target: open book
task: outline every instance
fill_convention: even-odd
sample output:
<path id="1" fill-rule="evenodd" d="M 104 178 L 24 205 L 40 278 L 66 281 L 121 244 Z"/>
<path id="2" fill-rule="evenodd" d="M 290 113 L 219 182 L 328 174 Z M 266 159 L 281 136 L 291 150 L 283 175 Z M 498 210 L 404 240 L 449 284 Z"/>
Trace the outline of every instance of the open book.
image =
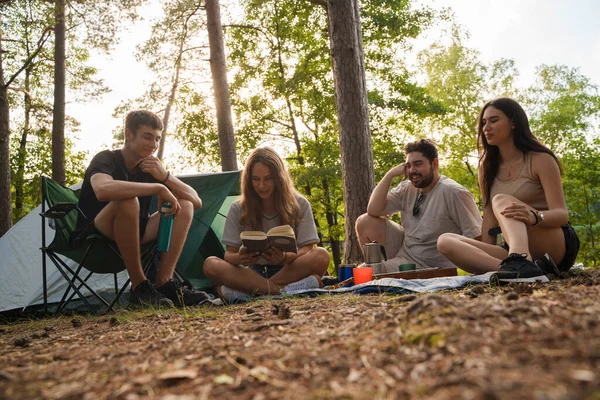
<path id="1" fill-rule="evenodd" d="M 290 252 L 297 253 L 297 245 L 294 231 L 290 225 L 281 225 L 271 229 L 266 233 L 259 231 L 244 231 L 240 233 L 240 237 L 244 246 L 251 252 L 263 252 L 272 247 L 278 248 L 285 252 Z"/>

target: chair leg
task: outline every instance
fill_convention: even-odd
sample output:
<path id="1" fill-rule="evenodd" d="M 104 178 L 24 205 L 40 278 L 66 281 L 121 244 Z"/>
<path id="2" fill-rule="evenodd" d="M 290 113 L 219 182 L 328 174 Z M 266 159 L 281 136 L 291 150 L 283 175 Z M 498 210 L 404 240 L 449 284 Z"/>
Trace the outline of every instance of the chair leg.
<path id="1" fill-rule="evenodd" d="M 63 296 L 62 300 L 61 298 L 61 303 L 59 303 L 59 308 L 57 309 L 57 313 L 62 311 L 67 304 L 73 299 L 76 294 L 75 292 L 71 293 L 69 298 L 65 301 L 64 300 L 68 293 L 70 288 L 67 288 L 67 290 Z M 93 275 L 93 272 L 90 272 L 83 280 L 83 282 L 87 282 L 89 278 Z M 80 291 L 83 286 L 82 282 L 78 287 Z M 75 282 L 75 279 L 73 279 L 73 282 Z"/>
<path id="2" fill-rule="evenodd" d="M 63 295 L 60 301 L 57 313 L 63 308 L 63 305 L 65 305 L 72 299 L 75 292 L 73 292 L 65 304 L 65 300 L 69 294 L 71 287 L 72 286 L 68 286 Z M 80 272 L 82 267 L 80 264 L 77 269 L 73 275 L 77 277 Z M 81 290 L 81 285 L 77 288 Z M 71 280 L 74 282 L 74 279 Z M 89 279 L 89 274 L 88 277 Z"/>
<path id="3" fill-rule="evenodd" d="M 42 251 L 42 269 L 43 289 L 44 311 L 46 315 L 48 311 L 48 301 L 47 280 L 47 272 L 46 257 L 46 253 L 45 246 L 43 246 Z"/>
<path id="4" fill-rule="evenodd" d="M 118 280 L 117 273 L 114 273 L 114 279 L 115 291 L 115 295 L 119 294 L 118 293 Z"/>
<path id="5" fill-rule="evenodd" d="M 115 296 L 107 308 L 107 312 L 109 311 L 113 311 L 113 307 L 120 298 L 123 293 L 130 283 L 130 279 L 127 279 L 125 283 L 121 288 L 117 294 Z"/>
<path id="6" fill-rule="evenodd" d="M 46 240 L 45 235 L 46 231 L 45 222 L 45 217 L 42 216 L 41 219 L 42 227 L 41 225 L 42 237 L 42 267 L 43 289 L 44 308 L 44 312 L 46 315 L 48 311 L 47 307 L 48 305 L 47 296 L 47 276 L 46 253 Z M 45 198 L 42 201 L 42 213 L 44 213 L 46 207 L 45 202 Z"/>
<path id="7" fill-rule="evenodd" d="M 82 280 L 67 264 L 54 254 L 50 253 L 55 263 L 60 263 L 64 269 L 66 269 L 73 277 L 72 281 L 65 277 L 73 289 L 75 289 L 78 293 L 79 297 L 87 303 L 87 301 L 84 296 L 82 296 L 78 289 L 73 282 L 77 281 L 81 284 L 79 287 L 83 286 L 95 297 L 101 302 L 107 306 L 108 306 L 108 302 L 96 293 L 86 282 L 86 280 Z"/>
<path id="8" fill-rule="evenodd" d="M 96 311 L 82 294 L 60 265 L 62 263 L 65 267 L 71 271 L 68 272 L 73 273 L 73 271 L 56 256 L 52 253 L 49 252 L 48 254 L 63 277 L 66 280 L 70 287 L 72 287 L 79 297 L 86 305 L 92 313 L 96 314 Z M 86 286 L 87 288 L 87 283 Z M 89 286 L 88 289 L 89 291 Z"/>

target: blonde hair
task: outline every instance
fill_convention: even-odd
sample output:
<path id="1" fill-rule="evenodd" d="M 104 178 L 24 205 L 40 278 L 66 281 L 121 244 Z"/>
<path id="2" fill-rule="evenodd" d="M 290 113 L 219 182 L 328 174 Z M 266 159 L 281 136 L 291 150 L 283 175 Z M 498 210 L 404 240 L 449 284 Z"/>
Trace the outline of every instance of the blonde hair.
<path id="1" fill-rule="evenodd" d="M 254 189 L 252 182 L 252 169 L 256 163 L 262 163 L 269 168 L 275 184 L 273 194 L 275 197 L 275 206 L 281 220 L 281 224 L 288 224 L 294 227 L 300 220 L 300 207 L 296 197 L 297 193 L 290 176 L 280 156 L 270 147 L 259 147 L 252 151 L 247 160 L 241 176 L 241 198 L 240 202 L 241 210 L 241 214 L 240 223 L 247 229 L 262 229 L 262 218 L 263 212 L 261 206 L 261 199 Z"/>

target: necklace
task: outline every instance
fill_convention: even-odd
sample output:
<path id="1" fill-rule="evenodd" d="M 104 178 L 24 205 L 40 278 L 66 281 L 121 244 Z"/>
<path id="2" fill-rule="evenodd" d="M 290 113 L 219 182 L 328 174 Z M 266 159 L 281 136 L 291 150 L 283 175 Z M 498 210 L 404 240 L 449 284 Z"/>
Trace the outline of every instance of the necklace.
<path id="1" fill-rule="evenodd" d="M 514 164 L 523 159 L 523 157 L 520 157 L 515 160 L 509 163 L 508 166 L 508 176 L 510 179 L 511 175 L 511 169 Z M 502 165 L 502 167 L 506 167 L 506 165 Z"/>

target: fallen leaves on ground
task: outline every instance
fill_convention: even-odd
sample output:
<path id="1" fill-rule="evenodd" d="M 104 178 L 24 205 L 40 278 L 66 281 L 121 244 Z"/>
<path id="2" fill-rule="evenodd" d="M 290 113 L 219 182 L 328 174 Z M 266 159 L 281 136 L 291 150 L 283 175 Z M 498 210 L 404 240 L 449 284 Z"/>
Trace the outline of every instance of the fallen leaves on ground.
<path id="1" fill-rule="evenodd" d="M 264 300 L 236 306 L 165 311 L 118 312 L 105 316 L 58 317 L 4 324 L 0 332 L 0 398 L 94 399 L 99 398 L 131 399 L 142 398 L 180 399 L 193 398 L 287 399 L 318 398 L 354 399 L 437 398 L 503 399 L 532 398 L 554 399 L 593 398 L 600 396 L 600 270 L 573 271 L 568 278 L 544 284 L 525 284 L 502 287 L 475 285 L 455 291 L 410 295 L 339 295 L 280 300 Z"/>

